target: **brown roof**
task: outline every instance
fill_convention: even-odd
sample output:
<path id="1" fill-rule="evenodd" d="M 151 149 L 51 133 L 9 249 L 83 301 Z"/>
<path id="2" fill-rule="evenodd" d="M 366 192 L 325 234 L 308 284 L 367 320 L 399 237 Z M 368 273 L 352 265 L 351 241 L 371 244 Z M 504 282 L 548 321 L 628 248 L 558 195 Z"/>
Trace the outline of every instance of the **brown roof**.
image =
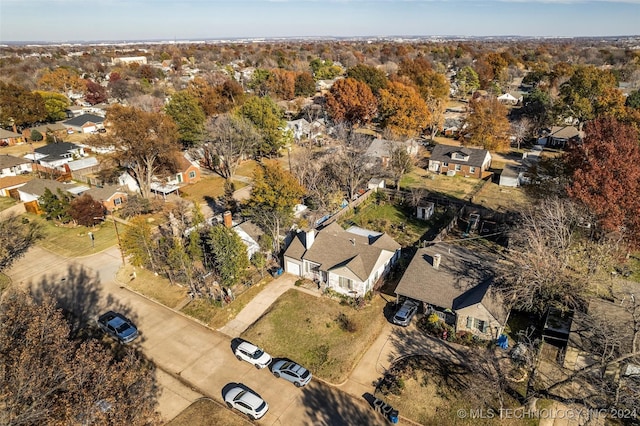
<path id="1" fill-rule="evenodd" d="M 26 193 L 38 196 L 42 196 L 47 188 L 55 194 L 57 191 L 59 189 L 65 192 L 77 186 L 72 184 L 65 184 L 54 180 L 46 179 L 40 179 L 36 178 L 31 180 L 21 187 L 20 190 Z"/>
<path id="2" fill-rule="evenodd" d="M 442 308 L 454 310 L 481 303 L 498 321 L 506 320 L 507 310 L 504 305 L 502 298 L 492 285 L 494 275 L 492 266 L 494 258 L 482 257 L 466 248 L 449 244 L 440 243 L 429 247 L 419 249 L 414 256 L 395 290 L 396 294 L 412 298 Z M 434 254 L 440 254 L 441 258 L 439 268 L 433 268 Z"/>
<path id="3" fill-rule="evenodd" d="M 5 154 L 0 155 L 0 169 L 3 169 L 13 167 L 24 164 L 31 163 L 31 160 L 26 159 L 13 156 Z"/>
<path id="4" fill-rule="evenodd" d="M 31 179 L 30 177 L 22 176 L 7 176 L 9 177 L 4 177 L 0 178 L 0 188 L 7 188 L 19 185 L 27 182 Z"/>
<path id="5" fill-rule="evenodd" d="M 84 192 L 89 195 L 94 199 L 100 201 L 106 201 L 113 197 L 116 194 L 127 194 L 127 191 L 121 187 L 115 186 L 106 186 L 102 187 L 94 187 Z"/>
<path id="6" fill-rule="evenodd" d="M 573 126 L 553 126 L 549 135 L 549 137 L 560 139 L 570 139 L 576 137 L 581 137 L 582 133 L 578 129 Z"/>
<path id="7" fill-rule="evenodd" d="M 333 271 L 337 273 L 341 270 L 351 272 L 362 281 L 366 280 L 373 271 L 376 264 L 383 252 L 395 253 L 401 246 L 386 234 L 365 236 L 346 231 L 341 226 L 334 222 L 316 233 L 313 245 L 306 251 L 303 242 L 306 233 L 299 232 L 285 252 L 285 256 L 298 259 L 303 259 L 320 265 L 320 269 L 326 271 Z"/>

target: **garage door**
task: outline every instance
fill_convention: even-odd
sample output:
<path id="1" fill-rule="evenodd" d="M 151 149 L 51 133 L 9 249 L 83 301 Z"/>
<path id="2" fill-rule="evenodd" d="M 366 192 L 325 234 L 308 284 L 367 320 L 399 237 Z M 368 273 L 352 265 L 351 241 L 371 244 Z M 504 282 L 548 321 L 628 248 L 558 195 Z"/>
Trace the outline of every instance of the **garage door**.
<path id="1" fill-rule="evenodd" d="M 287 261 L 286 266 L 286 270 L 288 273 L 300 276 L 300 265 L 297 265 L 299 264 L 293 262 Z"/>

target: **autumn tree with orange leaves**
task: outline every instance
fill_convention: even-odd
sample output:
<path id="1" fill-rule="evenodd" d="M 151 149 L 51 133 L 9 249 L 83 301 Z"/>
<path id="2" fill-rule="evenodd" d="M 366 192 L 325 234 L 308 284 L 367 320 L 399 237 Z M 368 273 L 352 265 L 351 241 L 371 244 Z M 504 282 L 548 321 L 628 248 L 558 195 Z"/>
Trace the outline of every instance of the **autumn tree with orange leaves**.
<path id="1" fill-rule="evenodd" d="M 331 117 L 338 122 L 347 122 L 354 125 L 359 125 L 368 123 L 375 117 L 377 110 L 377 101 L 370 88 L 366 83 L 350 78 L 345 78 L 335 82 L 327 96 L 326 105 Z"/>
<path id="2" fill-rule="evenodd" d="M 388 129 L 397 136 L 412 137 L 418 136 L 427 125 L 430 119 L 430 114 L 425 102 L 414 88 L 398 82 L 390 82 L 386 89 L 380 90 L 380 109 L 381 121 L 384 127 Z"/>
<path id="3" fill-rule="evenodd" d="M 583 143 L 571 145 L 564 161 L 571 173 L 572 181 L 567 190 L 570 197 L 583 203 L 595 214 L 599 225 L 606 232 L 623 232 L 633 246 L 640 245 L 640 170 L 640 149 L 637 130 L 631 125 L 621 123 L 613 118 L 602 118 L 589 123 L 586 129 L 586 136 Z"/>
<path id="4" fill-rule="evenodd" d="M 494 97 L 487 99 L 477 98 L 471 100 L 469 104 L 471 111 L 466 120 L 466 126 L 462 142 L 466 145 L 482 146 L 484 149 L 501 152 L 509 150 L 510 145 L 509 136 L 510 126 L 507 116 L 507 109 Z"/>

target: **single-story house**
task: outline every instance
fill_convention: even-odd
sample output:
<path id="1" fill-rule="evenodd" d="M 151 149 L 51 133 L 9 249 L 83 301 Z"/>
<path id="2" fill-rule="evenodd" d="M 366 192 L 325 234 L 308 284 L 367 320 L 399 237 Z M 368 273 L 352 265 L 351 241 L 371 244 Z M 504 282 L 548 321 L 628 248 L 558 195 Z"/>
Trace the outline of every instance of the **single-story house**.
<path id="1" fill-rule="evenodd" d="M 84 192 L 89 195 L 94 199 L 101 202 L 105 209 L 110 214 L 115 210 L 121 208 L 128 198 L 128 193 L 121 187 L 108 185 L 110 186 L 98 187 L 92 188 Z"/>
<path id="2" fill-rule="evenodd" d="M 311 229 L 305 232 L 301 231 L 295 235 L 284 253 L 284 261 L 285 271 L 291 274 L 315 280 L 330 289 L 347 296 L 363 296 L 372 290 L 379 279 L 388 273 L 390 269 L 400 257 L 400 245 L 386 234 L 355 227 L 345 230 L 334 222 L 319 230 Z"/>
<path id="3" fill-rule="evenodd" d="M 437 173 L 452 175 L 460 175 L 468 177 L 482 178 L 483 173 L 490 167 L 492 158 L 490 152 L 484 149 L 478 148 L 461 147 L 442 144 L 438 144 L 433 149 L 429 161 L 428 170 Z"/>
<path id="4" fill-rule="evenodd" d="M 32 172 L 32 162 L 28 159 L 16 157 L 9 155 L 3 154 L 5 155 L 0 155 L 0 177 L 15 176 Z"/>
<path id="5" fill-rule="evenodd" d="M 9 197 L 13 195 L 17 198 L 17 189 L 27 183 L 30 179 L 30 177 L 24 176 L 9 176 L 5 177 L 0 177 L 0 196 L 5 197 Z"/>
<path id="6" fill-rule="evenodd" d="M 574 126 L 553 126 L 547 135 L 546 146 L 551 147 L 564 147 L 568 141 L 573 141 L 578 142 L 582 140 L 584 136 L 584 132 L 580 131 Z"/>
<path id="7" fill-rule="evenodd" d="M 196 183 L 201 179 L 200 168 L 193 163 L 188 160 L 183 156 L 179 155 L 177 159 L 177 164 L 178 170 L 176 174 L 172 177 L 166 180 L 169 185 L 176 185 Z"/>
<path id="8" fill-rule="evenodd" d="M 497 100 L 501 103 L 507 105 L 516 105 L 521 101 L 522 97 L 517 97 L 513 95 L 510 93 L 505 93 L 497 97 Z"/>
<path id="9" fill-rule="evenodd" d="M 17 133 L 0 128 L 0 146 L 11 146 L 20 143 L 24 142 L 23 136 Z"/>
<path id="10" fill-rule="evenodd" d="M 96 131 L 104 127 L 103 123 L 105 119 L 103 117 L 93 114 L 83 114 L 76 117 L 67 120 L 62 122 L 68 129 L 76 132 L 85 133 L 91 133 Z"/>
<path id="11" fill-rule="evenodd" d="M 395 291 L 398 297 L 407 297 L 424 303 L 426 314 L 435 313 L 448 324 L 455 327 L 455 331 L 466 331 L 485 339 L 496 339 L 502 332 L 508 317 L 508 311 L 499 292 L 494 289 L 493 284 L 494 275 L 491 265 L 492 261 L 466 248 L 450 244 L 440 243 L 432 246 L 418 249 L 407 268 Z"/>
<path id="12" fill-rule="evenodd" d="M 411 139 L 404 141 L 393 141 L 375 138 L 371 143 L 365 152 L 365 156 L 375 159 L 381 163 L 382 167 L 387 167 L 389 164 L 393 150 L 399 147 L 405 149 L 408 154 L 412 156 L 418 155 L 419 145 L 415 140 Z"/>
<path id="13" fill-rule="evenodd" d="M 47 188 L 56 195 L 58 190 L 59 189 L 72 195 L 76 195 L 73 191 L 82 186 L 75 184 L 68 184 L 49 179 L 40 179 L 36 178 L 29 181 L 17 189 L 21 201 L 27 203 L 25 202 L 37 201 L 45 192 Z"/>
<path id="14" fill-rule="evenodd" d="M 67 128 L 61 123 L 50 123 L 25 129 L 21 132 L 25 140 L 30 140 L 33 131 L 37 131 L 43 135 L 45 139 L 47 134 L 52 134 L 55 136 L 63 136 L 66 132 Z"/>
<path id="15" fill-rule="evenodd" d="M 24 158 L 35 161 L 37 163 L 53 169 L 58 168 L 74 160 L 86 156 L 84 150 L 81 146 L 67 142 L 60 142 L 58 143 L 48 144 L 38 148 L 32 153 L 25 155 Z"/>
<path id="16" fill-rule="evenodd" d="M 306 119 L 302 118 L 295 120 L 286 122 L 286 128 L 290 130 L 293 134 L 294 140 L 299 141 L 304 138 L 310 138 L 311 134 L 311 125 Z"/>

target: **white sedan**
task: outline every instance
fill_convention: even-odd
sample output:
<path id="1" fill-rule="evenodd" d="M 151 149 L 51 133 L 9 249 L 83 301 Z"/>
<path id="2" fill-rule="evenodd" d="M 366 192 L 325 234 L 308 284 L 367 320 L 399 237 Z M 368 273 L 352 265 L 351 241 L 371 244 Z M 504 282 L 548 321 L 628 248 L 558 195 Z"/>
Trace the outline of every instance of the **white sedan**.
<path id="1" fill-rule="evenodd" d="M 245 341 L 238 346 L 235 351 L 236 358 L 241 361 L 243 360 L 252 364 L 257 368 L 260 369 L 267 367 L 270 363 L 272 359 L 270 355 L 263 350 L 249 342 Z"/>
<path id="2" fill-rule="evenodd" d="M 264 416 L 268 410 L 269 406 L 258 394 L 244 385 L 238 384 L 227 391 L 224 396 L 225 402 L 229 408 L 233 408 L 247 415 L 252 419 L 257 420 Z"/>

